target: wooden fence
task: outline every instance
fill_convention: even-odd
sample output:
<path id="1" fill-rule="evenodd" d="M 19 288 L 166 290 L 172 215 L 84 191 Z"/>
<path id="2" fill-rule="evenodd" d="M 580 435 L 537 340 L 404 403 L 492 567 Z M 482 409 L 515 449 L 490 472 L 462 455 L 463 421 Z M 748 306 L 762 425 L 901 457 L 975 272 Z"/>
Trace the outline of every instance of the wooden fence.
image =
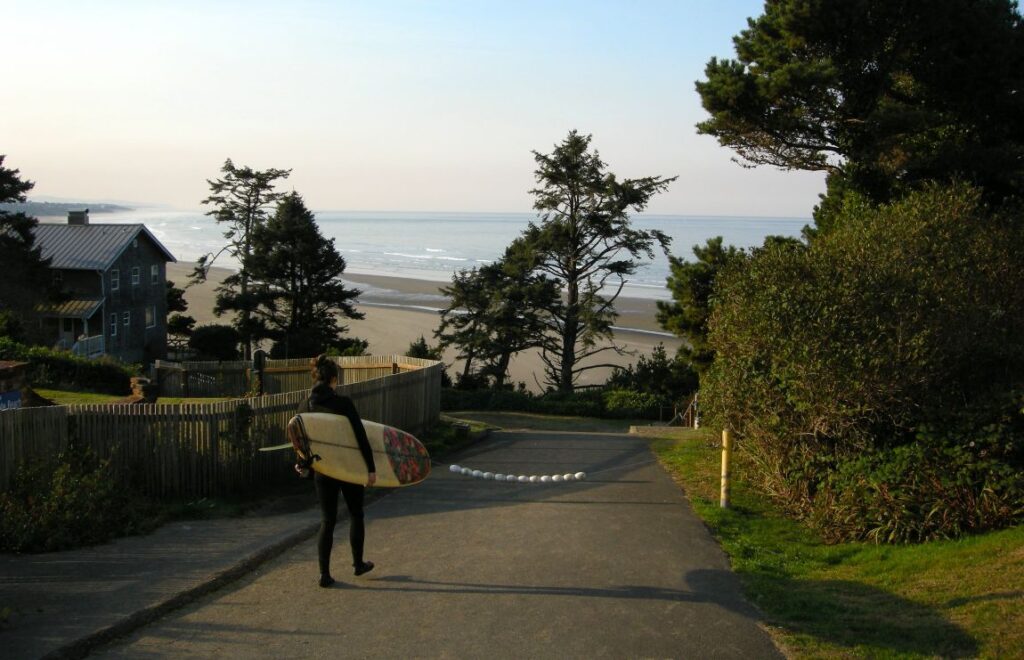
<path id="1" fill-rule="evenodd" d="M 121 474 L 144 493 L 155 496 L 200 497 L 235 492 L 279 479 L 291 478 L 292 451 L 258 452 L 259 447 L 285 443 L 284 426 L 308 392 L 308 388 L 290 392 L 214 403 L 122 405 L 79 405 L 16 409 L 0 412 L 0 492 L 7 489 L 18 466 L 27 459 L 51 457 L 71 445 L 92 449 L 99 457 L 110 458 Z M 358 357 L 337 359 L 347 378 L 337 391 L 351 397 L 362 417 L 420 434 L 439 419 L 442 363 L 401 356 Z M 309 370 L 305 365 L 303 389 L 310 384 Z"/>
<path id="2" fill-rule="evenodd" d="M 259 373 L 255 370 L 251 361 L 211 362 L 172 362 L 157 360 L 153 369 L 160 396 L 193 398 L 202 397 L 244 397 L 257 390 L 255 379 Z M 420 368 L 410 357 L 390 356 L 377 356 L 339 357 L 335 359 L 341 369 L 339 384 L 348 384 Z M 262 388 L 263 394 L 276 394 L 295 391 L 309 387 L 311 377 L 309 359 L 272 360 L 267 360 L 262 373 L 263 379 Z"/>

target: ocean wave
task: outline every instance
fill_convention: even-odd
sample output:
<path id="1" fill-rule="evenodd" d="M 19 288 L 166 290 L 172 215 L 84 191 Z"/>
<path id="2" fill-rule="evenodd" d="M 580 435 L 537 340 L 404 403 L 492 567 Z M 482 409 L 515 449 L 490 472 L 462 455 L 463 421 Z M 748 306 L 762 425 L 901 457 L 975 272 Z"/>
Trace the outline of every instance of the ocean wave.
<path id="1" fill-rule="evenodd" d="M 389 252 L 385 252 L 382 254 L 389 256 L 394 256 L 398 257 L 415 259 L 420 260 L 430 259 L 433 257 L 429 255 L 416 255 L 403 253 Z"/>
<path id="2" fill-rule="evenodd" d="M 669 338 L 676 338 L 673 334 L 668 332 L 619 326 L 611 326 L 611 330 L 615 331 L 635 333 L 655 336 Z"/>
<path id="3" fill-rule="evenodd" d="M 403 309 L 417 311 L 424 311 L 434 313 L 440 313 L 444 309 L 435 307 L 427 306 L 401 304 L 366 301 L 359 301 L 356 305 L 365 306 Z"/>

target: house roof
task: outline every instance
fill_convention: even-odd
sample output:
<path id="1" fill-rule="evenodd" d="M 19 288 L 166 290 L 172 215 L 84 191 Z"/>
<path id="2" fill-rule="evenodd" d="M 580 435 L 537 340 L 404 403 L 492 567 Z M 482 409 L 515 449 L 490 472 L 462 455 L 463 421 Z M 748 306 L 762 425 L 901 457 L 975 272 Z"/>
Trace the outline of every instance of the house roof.
<path id="1" fill-rule="evenodd" d="M 104 302 L 102 298 L 89 298 L 86 297 L 69 299 L 57 304 L 41 304 L 36 306 L 36 311 L 46 317 L 55 317 L 62 318 L 66 317 L 86 319 L 91 318 L 96 311 L 101 307 Z"/>
<path id="2" fill-rule="evenodd" d="M 166 255 L 168 261 L 177 261 L 174 257 L 143 224 L 98 224 L 74 225 L 51 223 L 39 223 L 34 227 L 35 242 L 41 249 L 42 257 L 52 259 L 51 268 L 82 270 L 105 270 L 111 266 L 134 239 L 143 234 L 161 251 Z"/>

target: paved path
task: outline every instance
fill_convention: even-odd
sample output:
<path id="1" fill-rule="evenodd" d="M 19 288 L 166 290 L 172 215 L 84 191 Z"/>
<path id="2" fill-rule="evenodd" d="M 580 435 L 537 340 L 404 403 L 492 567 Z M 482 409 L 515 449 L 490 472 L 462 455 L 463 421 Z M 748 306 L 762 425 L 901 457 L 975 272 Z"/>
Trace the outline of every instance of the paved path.
<path id="1" fill-rule="evenodd" d="M 133 629 L 202 594 L 240 578 L 268 558 L 312 536 L 319 522 L 312 495 L 306 498 L 290 498 L 240 519 L 173 522 L 148 535 L 123 538 L 107 544 L 77 550 L 31 555 L 0 555 L 0 610 L 7 609 L 10 615 L 0 626 L 0 658 L 36 658 L 52 655 L 76 657 L 102 639 Z"/>
<path id="2" fill-rule="evenodd" d="M 722 554 L 677 487 L 654 460 L 644 440 L 624 435 L 533 433 L 498 433 L 451 460 L 481 470 L 535 474 L 586 471 L 592 476 L 584 483 L 540 485 L 501 484 L 453 475 L 440 468 L 426 483 L 382 498 L 367 509 L 367 555 L 379 568 L 359 579 L 348 574 L 347 524 L 339 524 L 335 549 L 335 589 L 318 589 L 314 543 L 307 540 L 243 579 L 138 631 L 132 636 L 95 652 L 108 658 L 225 657 L 618 657 L 759 658 L 779 655 L 757 623 L 757 614 L 740 596 L 738 583 Z"/>

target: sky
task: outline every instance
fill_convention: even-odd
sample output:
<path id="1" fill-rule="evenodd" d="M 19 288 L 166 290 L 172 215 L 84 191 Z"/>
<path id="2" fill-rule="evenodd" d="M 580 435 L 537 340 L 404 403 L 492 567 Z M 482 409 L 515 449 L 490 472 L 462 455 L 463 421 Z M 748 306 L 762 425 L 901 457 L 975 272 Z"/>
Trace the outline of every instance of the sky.
<path id="1" fill-rule="evenodd" d="M 31 196 L 198 208 L 226 158 L 258 169 L 292 168 L 285 188 L 297 190 L 316 210 L 365 210 L 530 212 L 535 165 L 533 151 L 547 153 L 573 129 L 593 136 L 592 145 L 620 179 L 659 175 L 680 178 L 649 204 L 648 213 L 808 217 L 825 183 L 820 173 L 741 168 L 713 137 L 697 135 L 695 124 L 706 117 L 694 87 L 710 57 L 733 57 L 732 39 L 763 6 L 761 0 L 477 1 L 282 2 L 205 0 L 198 2 L 0 0 L 6 50 L 0 92 L 0 154 L 36 186 Z"/>

